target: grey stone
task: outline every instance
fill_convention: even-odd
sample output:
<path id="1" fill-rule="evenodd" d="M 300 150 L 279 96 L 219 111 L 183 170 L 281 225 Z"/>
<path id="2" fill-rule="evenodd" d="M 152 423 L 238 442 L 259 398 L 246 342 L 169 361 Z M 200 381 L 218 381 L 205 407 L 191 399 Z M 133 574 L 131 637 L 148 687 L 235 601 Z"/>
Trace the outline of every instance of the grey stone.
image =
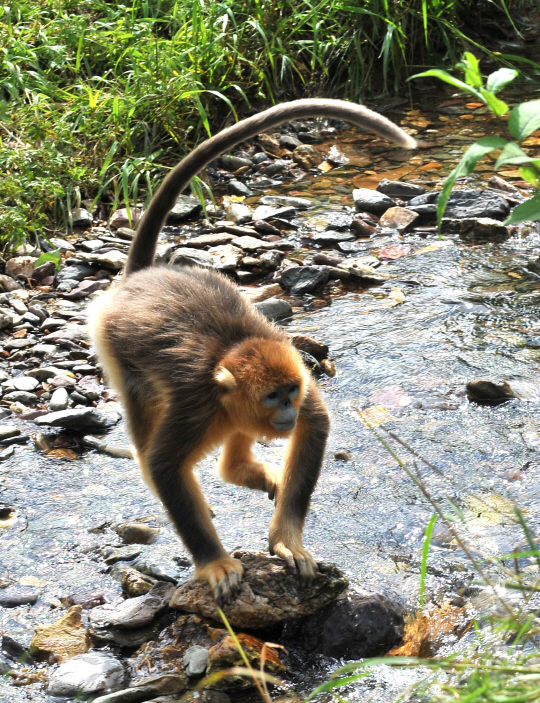
<path id="1" fill-rule="evenodd" d="M 32 312 L 26 312 L 23 316 L 22 321 L 30 323 L 33 327 L 37 326 L 40 322 L 40 317 L 31 313 Z"/>
<path id="2" fill-rule="evenodd" d="M 154 264 L 166 264 L 170 262 L 171 256 L 174 249 L 173 244 L 166 242 L 167 243 L 158 244 L 156 248 L 154 259 Z"/>
<path id="3" fill-rule="evenodd" d="M 51 412 L 55 412 L 64 410 L 68 407 L 69 401 L 69 396 L 67 390 L 62 387 L 54 391 L 49 402 L 49 407 Z"/>
<path id="4" fill-rule="evenodd" d="M 27 586 L 13 585 L 0 590 L 0 607 L 8 608 L 15 607 L 22 605 L 34 605 L 38 598 L 38 592 L 33 588 Z"/>
<path id="5" fill-rule="evenodd" d="M 283 147 L 292 151 L 297 147 L 301 145 L 302 143 L 300 140 L 293 136 L 284 134 L 279 139 L 279 146 Z"/>
<path id="6" fill-rule="evenodd" d="M 391 279 L 391 276 L 375 270 L 372 266 L 366 264 L 360 259 L 356 260 L 347 260 L 337 266 L 338 268 L 342 268 L 350 273 L 352 278 L 359 282 L 374 283 L 379 283 Z"/>
<path id="7" fill-rule="evenodd" d="M 205 647 L 198 645 L 193 645 L 186 650 L 183 659 L 186 675 L 189 677 L 193 677 L 202 676 L 205 672 L 207 668 L 209 658 L 208 651 Z"/>
<path id="8" fill-rule="evenodd" d="M 397 181 L 393 181 L 386 179 L 382 179 L 376 189 L 376 190 L 393 198 L 398 198 L 405 200 L 421 195 L 427 192 L 427 189 L 419 185 Z"/>
<path id="9" fill-rule="evenodd" d="M 459 233 L 462 240 L 469 242 L 500 242 L 504 241 L 510 237 L 510 230 L 499 221 L 491 218 L 483 217 L 477 218 L 461 220 Z"/>
<path id="10" fill-rule="evenodd" d="M 481 189 L 466 189 L 462 190 L 453 190 L 450 195 L 445 212 L 445 217 L 458 219 L 479 218 L 489 217 L 498 220 L 505 219 L 510 209 L 508 201 L 502 197 Z M 413 198 L 406 206 L 421 215 L 423 221 L 435 221 L 437 203 L 440 191 L 435 191 Z"/>
<path id="11" fill-rule="evenodd" d="M 100 239 L 95 239 L 91 240 L 87 240 L 80 242 L 80 246 L 84 251 L 91 252 L 98 250 L 104 247 L 104 242 Z"/>
<path id="12" fill-rule="evenodd" d="M 56 289 L 59 292 L 68 292 L 77 287 L 78 281 L 71 279 L 66 279 L 57 284 Z"/>
<path id="13" fill-rule="evenodd" d="M 21 284 L 16 281 L 8 275 L 0 274 L 0 291 L 9 292 L 20 289 L 22 289 Z"/>
<path id="14" fill-rule="evenodd" d="M 227 206 L 226 215 L 227 220 L 237 224 L 241 224 L 252 220 L 252 212 L 250 208 L 245 204 L 236 202 L 232 202 Z"/>
<path id="15" fill-rule="evenodd" d="M 120 415 L 115 411 L 104 411 L 98 410 L 92 407 L 84 408 L 75 408 L 46 414 L 34 420 L 36 424 L 47 426 L 70 428 L 76 429 L 93 428 L 100 428 L 105 429 L 117 424 L 120 419 Z"/>
<path id="16" fill-rule="evenodd" d="M 270 219 L 283 217 L 286 218 L 294 216 L 296 209 L 297 208 L 289 206 L 281 207 L 277 207 L 265 205 L 259 205 L 254 211 L 252 216 L 254 221 L 265 221 Z"/>
<path id="17" fill-rule="evenodd" d="M 315 234 L 311 237 L 311 241 L 317 244 L 326 244 L 330 245 L 345 241 L 354 241 L 356 236 L 351 232 L 326 230 L 324 232 Z"/>
<path id="18" fill-rule="evenodd" d="M 79 208 L 71 211 L 71 215 L 72 223 L 74 227 L 90 227 L 93 223 L 93 218 L 87 210 L 83 208 Z"/>
<path id="19" fill-rule="evenodd" d="M 2 676 L 6 674 L 13 668 L 13 663 L 9 662 L 7 658 L 1 654 L 0 655 L 0 676 Z"/>
<path id="20" fill-rule="evenodd" d="M 115 271 L 117 271 L 123 268 L 127 260 L 128 255 L 125 253 L 117 249 L 112 250 L 101 254 L 93 253 L 77 252 L 77 256 L 78 260 L 88 264 L 95 264 L 100 267 L 106 268 Z"/>
<path id="21" fill-rule="evenodd" d="M 38 396 L 32 393 L 23 391 L 13 391 L 3 396 L 3 400 L 8 401 L 12 403 L 18 402 L 28 406 L 36 406 L 39 400 Z"/>
<path id="22" fill-rule="evenodd" d="M 30 392 L 35 390 L 39 386 L 39 382 L 37 379 L 26 376 L 19 376 L 12 379 L 12 382 L 15 390 L 24 391 Z"/>
<path id="23" fill-rule="evenodd" d="M 36 345 L 36 339 L 29 337 L 21 339 L 14 339 L 4 344 L 4 349 L 8 351 L 22 349 Z"/>
<path id="24" fill-rule="evenodd" d="M 266 166 L 262 171 L 264 175 L 271 177 L 281 173 L 286 168 L 291 165 L 291 162 L 282 159 L 278 159 Z"/>
<path id="25" fill-rule="evenodd" d="M 292 316 L 292 307 L 287 301 L 276 298 L 270 298 L 261 302 L 255 303 L 253 305 L 258 311 L 268 319 L 272 321 Z"/>
<path id="26" fill-rule="evenodd" d="M 135 237 L 136 231 L 128 227 L 119 227 L 116 231 L 117 237 L 130 241 Z"/>
<path id="27" fill-rule="evenodd" d="M 236 171 L 241 168 L 246 167 L 250 167 L 254 164 L 251 159 L 244 158 L 227 154 L 223 154 L 220 158 L 220 162 L 222 167 L 227 170 L 232 172 Z"/>
<path id="28" fill-rule="evenodd" d="M 170 259 L 170 265 L 199 266 L 209 268 L 213 266 L 213 257 L 209 253 L 194 248 L 186 247 L 180 247 L 174 251 Z"/>
<path id="29" fill-rule="evenodd" d="M 261 151 L 262 152 L 258 152 L 253 155 L 252 160 L 254 164 L 258 164 L 261 163 L 269 158 L 267 154 L 266 153 Z"/>
<path id="30" fill-rule="evenodd" d="M 23 301 L 15 297 L 9 299 L 9 304 L 19 315 L 23 315 L 29 310 Z"/>
<path id="31" fill-rule="evenodd" d="M 125 544 L 150 544 L 154 542 L 160 531 L 159 527 L 153 526 L 140 522 L 130 522 L 119 525 L 116 532 Z"/>
<path id="32" fill-rule="evenodd" d="M 264 196 L 259 199 L 259 205 L 265 205 L 283 207 L 292 207 L 301 210 L 305 210 L 312 207 L 312 202 L 305 198 L 282 196 Z"/>
<path id="33" fill-rule="evenodd" d="M 41 324 L 40 326 L 42 330 L 46 329 L 52 332 L 66 325 L 67 321 L 61 318 L 46 318 Z"/>
<path id="34" fill-rule="evenodd" d="M 281 277 L 281 283 L 286 288 L 294 295 L 300 295 L 312 292 L 328 281 L 329 275 L 328 268 L 324 266 L 298 266 L 289 268 L 282 272 Z"/>
<path id="35" fill-rule="evenodd" d="M 48 343 L 52 343 L 62 345 L 65 343 L 73 343 L 77 344 L 83 341 L 87 342 L 89 338 L 88 333 L 88 327 L 85 325 L 79 325 L 75 323 L 69 323 L 56 331 L 44 336 L 42 339 Z"/>
<path id="36" fill-rule="evenodd" d="M 47 691 L 51 695 L 61 697 L 81 697 L 86 698 L 93 694 L 114 691 L 120 689 L 124 683 L 125 675 L 122 663 L 108 652 L 92 651 L 84 654 L 78 655 L 63 663 L 51 675 Z"/>
<path id="37" fill-rule="evenodd" d="M 15 425 L 0 425 L 0 441 L 1 441 L 17 436 L 21 434 L 21 430 Z"/>
<path id="38" fill-rule="evenodd" d="M 20 318 L 14 311 L 8 308 L 0 308 L 0 329 L 5 329 L 10 328 L 17 323 Z"/>
<path id="39" fill-rule="evenodd" d="M 273 244 L 266 242 L 260 240 L 252 236 L 244 236 L 238 237 L 232 240 L 232 245 L 241 249 L 249 252 L 256 251 L 262 248 L 266 248 L 268 249 L 273 248 Z"/>
<path id="40" fill-rule="evenodd" d="M 265 272 L 270 271 L 274 271 L 278 268 L 283 258 L 283 254 L 279 251 L 275 250 L 271 250 L 262 253 L 259 258 L 259 264 Z"/>
<path id="41" fill-rule="evenodd" d="M 167 224 L 174 224 L 194 217 L 200 213 L 202 209 L 201 201 L 197 197 L 190 195 L 180 195 L 177 199 L 175 205 L 168 214 L 166 221 Z"/>
<path id="42" fill-rule="evenodd" d="M 396 204 L 392 199 L 383 193 L 366 188 L 354 189 L 352 194 L 355 204 L 356 210 L 360 211 L 364 210 L 368 212 L 380 215 L 384 213 L 388 209 L 395 206 Z"/>
<path id="43" fill-rule="evenodd" d="M 79 266 L 73 261 L 69 260 L 70 263 L 56 274 L 56 282 L 63 282 L 67 280 L 80 282 L 86 277 L 95 275 L 97 270 L 95 267 L 84 264 L 81 261 Z"/>
<path id="44" fill-rule="evenodd" d="M 239 265 L 243 255 L 243 253 L 241 249 L 230 244 L 226 244 L 213 247 L 208 250 L 208 254 L 210 254 L 212 258 L 214 268 L 219 271 L 234 271 Z"/>
<path id="45" fill-rule="evenodd" d="M 152 688 L 142 686 L 125 689 L 93 699 L 92 703 L 141 703 L 152 700 L 155 700 L 155 695 Z"/>
<path id="46" fill-rule="evenodd" d="M 26 375 L 32 378 L 34 378 L 41 382 L 46 381 L 50 379 L 63 374 L 63 370 L 55 367 L 40 367 L 26 372 Z M 34 346 L 33 353 L 35 350 Z"/>
<path id="47" fill-rule="evenodd" d="M 93 608 L 89 614 L 89 622 L 91 627 L 103 628 L 116 627 L 122 629 L 135 629 L 147 626 L 168 607 L 171 597 L 175 590 L 174 585 L 163 581 L 158 581 L 147 594 L 126 600 L 119 604 L 109 604 Z"/>
<path id="48" fill-rule="evenodd" d="M 74 245 L 62 238 L 52 237 L 50 241 L 54 248 L 60 250 L 61 253 L 72 252 L 76 251 Z"/>
<path id="49" fill-rule="evenodd" d="M 58 352 L 59 350 L 58 346 L 51 344 L 36 344 L 32 349 L 32 355 L 52 355 Z"/>
<path id="50" fill-rule="evenodd" d="M 246 185 L 240 181 L 236 180 L 231 180 L 227 186 L 227 192 L 232 195 L 244 197 L 248 197 L 253 195 L 253 191 Z"/>

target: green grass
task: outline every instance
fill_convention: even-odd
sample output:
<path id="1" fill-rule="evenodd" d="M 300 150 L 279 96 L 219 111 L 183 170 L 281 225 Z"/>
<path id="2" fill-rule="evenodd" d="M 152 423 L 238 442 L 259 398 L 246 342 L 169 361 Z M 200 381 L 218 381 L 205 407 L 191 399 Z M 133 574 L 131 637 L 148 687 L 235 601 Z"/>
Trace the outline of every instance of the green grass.
<path id="1" fill-rule="evenodd" d="M 461 50 L 468 22 L 474 27 L 484 13 L 512 11 L 530 3 L 517 0 L 478 2 L 471 0 L 332 0 L 162 0 L 134 0 L 124 3 L 101 0 L 15 0 L 0 7 L 0 235 L 4 242 L 20 240 L 33 233 L 50 233 L 83 198 L 103 197 L 109 201 L 144 201 L 169 167 L 212 130 L 219 129 L 234 108 L 258 107 L 293 97 L 332 95 L 358 100 L 362 94 L 395 90 L 415 66 L 453 62 Z"/>

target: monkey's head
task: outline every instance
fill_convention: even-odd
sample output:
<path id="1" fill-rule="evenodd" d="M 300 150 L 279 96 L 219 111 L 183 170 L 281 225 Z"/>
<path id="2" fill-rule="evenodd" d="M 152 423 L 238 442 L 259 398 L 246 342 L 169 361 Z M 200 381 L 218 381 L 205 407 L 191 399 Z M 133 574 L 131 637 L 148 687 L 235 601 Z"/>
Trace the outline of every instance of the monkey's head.
<path id="1" fill-rule="evenodd" d="M 296 425 L 299 410 L 304 398 L 308 373 L 297 350 L 288 343 L 273 339 L 263 339 L 253 338 L 236 346 L 227 353 L 215 370 L 214 377 L 222 392 L 221 401 L 232 420 L 247 431 L 266 436 L 281 436 L 291 431 Z"/>

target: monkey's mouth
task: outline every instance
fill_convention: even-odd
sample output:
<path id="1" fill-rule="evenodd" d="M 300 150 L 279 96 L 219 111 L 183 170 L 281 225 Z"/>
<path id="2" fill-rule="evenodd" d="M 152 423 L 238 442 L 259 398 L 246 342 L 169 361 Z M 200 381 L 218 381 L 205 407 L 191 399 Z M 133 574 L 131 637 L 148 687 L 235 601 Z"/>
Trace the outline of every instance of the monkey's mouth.
<path id="1" fill-rule="evenodd" d="M 273 427 L 279 431 L 287 431 L 291 430 L 295 427 L 296 423 L 296 419 L 291 421 L 280 423 L 272 423 Z"/>

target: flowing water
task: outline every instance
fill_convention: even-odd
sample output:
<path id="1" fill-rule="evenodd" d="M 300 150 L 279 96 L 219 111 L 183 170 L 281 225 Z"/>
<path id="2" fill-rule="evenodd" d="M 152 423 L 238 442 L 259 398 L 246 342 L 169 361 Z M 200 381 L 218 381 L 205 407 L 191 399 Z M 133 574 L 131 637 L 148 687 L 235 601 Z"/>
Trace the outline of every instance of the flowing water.
<path id="1" fill-rule="evenodd" d="M 362 412 L 384 437 L 417 475 L 432 497 L 451 512 L 454 504 L 466 521 L 459 528 L 476 556 L 503 556 L 524 545 L 526 539 L 513 514 L 514 505 L 520 506 L 533 536 L 539 533 L 540 357 L 540 279 L 526 269 L 527 259 L 539 252 L 540 234 L 534 230 L 526 236 L 515 236 L 502 244 L 467 245 L 454 236 L 439 239 L 436 233 L 379 236 L 366 243 L 366 253 L 376 253 L 389 246 L 407 246 L 409 253 L 382 266 L 393 280 L 363 289 L 337 285 L 326 294 L 297 300 L 294 317 L 283 324 L 290 333 L 305 333 L 328 343 L 338 375 L 320 380 L 321 389 L 332 416 L 332 431 L 322 475 L 315 491 L 305 530 L 305 544 L 318 559 L 336 562 L 357 589 L 387 593 L 412 608 L 417 606 L 422 538 L 433 509 L 412 480 L 361 419 Z M 89 452 L 73 462 L 50 459 L 27 446 L 0 465 L 1 498 L 18 506 L 18 520 L 1 534 L 0 575 L 38 587 L 42 595 L 35 606 L 0 610 L 0 629 L 27 646 L 35 626 L 61 617 L 60 600 L 73 593 L 102 590 L 109 598 L 120 593 L 120 587 L 108 574 L 99 550 L 119 542 L 109 525 L 150 515 L 162 529 L 159 542 L 140 549 L 146 560 L 165 564 L 185 578 L 192 572 L 177 559 L 187 556 L 157 501 L 143 485 L 134 462 Z M 443 113 L 412 112 L 406 107 L 392 113 L 392 118 L 434 124 L 430 146 L 422 149 L 416 163 L 404 162 L 397 150 L 369 151 L 365 136 L 346 130 L 335 141 L 351 161 L 347 166 L 293 187 L 294 193 L 315 199 L 315 209 L 297 215 L 295 240 L 300 246 L 302 232 L 322 226 L 350 203 L 350 191 L 386 177 L 433 184 L 451 167 L 472 134 L 483 129 L 483 113 L 463 122 L 457 118 L 436 122 Z M 265 549 L 273 505 L 263 495 L 220 482 L 213 474 L 215 455 L 201 463 L 201 483 L 215 514 L 215 524 L 226 548 Z M 458 601 L 473 579 L 471 563 L 440 524 L 435 528 L 426 581 L 426 600 L 436 603 Z M 415 679 L 411 672 L 383 671 L 344 692 L 347 700 L 390 701 Z M 483 406 L 467 401 L 465 383 L 480 380 L 519 382 L 533 400 L 513 400 L 497 406 Z M 304 693 L 326 678 L 337 663 L 319 658 L 299 660 L 291 678 Z M 16 689 L 0 679 L 0 702 L 47 701 L 38 684 Z M 264 461 L 279 462 L 283 446 L 278 443 L 257 448 Z M 501 565 L 486 566 L 493 578 L 502 579 Z M 410 454 L 386 430 L 412 447 L 422 458 Z M 349 462 L 333 459 L 339 449 L 351 453 Z M 127 442 L 120 426 L 111 436 Z M 449 128 L 457 119 L 460 129 L 449 134 Z M 278 192 L 290 194 L 291 186 Z"/>

